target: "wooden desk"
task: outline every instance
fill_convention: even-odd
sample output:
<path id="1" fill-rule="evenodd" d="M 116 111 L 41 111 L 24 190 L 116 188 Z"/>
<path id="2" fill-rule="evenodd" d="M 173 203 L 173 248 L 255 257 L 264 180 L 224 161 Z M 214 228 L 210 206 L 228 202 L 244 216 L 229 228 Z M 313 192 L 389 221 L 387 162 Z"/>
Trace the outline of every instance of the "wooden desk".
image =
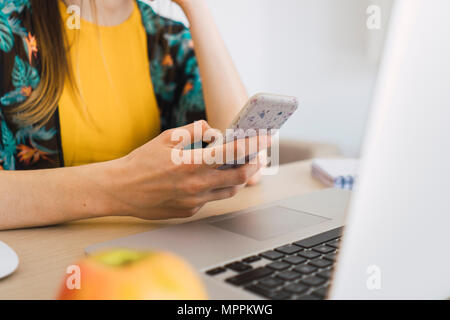
<path id="1" fill-rule="evenodd" d="M 53 299 L 56 295 L 63 276 L 67 267 L 76 262 L 84 256 L 84 248 L 92 244 L 146 231 L 172 223 L 179 223 L 193 219 L 164 222 L 151 222 L 130 218 L 105 218 L 86 220 L 57 226 L 24 230 L 4 231 L 0 232 L 0 239 L 12 247 L 17 253 L 20 259 L 19 269 L 11 276 L 0 281 L 0 299 Z M 273 176 L 266 176 L 260 185 L 244 189 L 235 198 L 209 204 L 202 209 L 194 219 L 202 218 L 234 211 L 300 194 L 313 192 L 325 188 L 322 184 L 312 178 L 310 174 L 310 161 L 304 161 L 281 166 L 278 174 Z"/>

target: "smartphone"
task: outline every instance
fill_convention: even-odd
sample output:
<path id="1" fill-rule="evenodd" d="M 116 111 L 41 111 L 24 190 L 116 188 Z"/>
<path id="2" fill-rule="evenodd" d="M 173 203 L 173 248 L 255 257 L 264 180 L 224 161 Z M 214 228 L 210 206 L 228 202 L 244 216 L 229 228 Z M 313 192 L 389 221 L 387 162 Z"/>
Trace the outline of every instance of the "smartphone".
<path id="1" fill-rule="evenodd" d="M 271 130 L 279 130 L 295 112 L 298 108 L 299 103 L 297 98 L 288 96 L 264 93 L 259 93 L 250 98 L 246 104 L 233 121 L 229 128 L 224 134 L 224 143 L 243 138 L 254 136 L 260 133 L 260 130 L 266 130 L 269 135 Z M 238 164 L 226 164 L 218 169 L 226 169 L 238 167 Z M 247 162 L 257 155 L 248 155 L 245 162 Z"/>

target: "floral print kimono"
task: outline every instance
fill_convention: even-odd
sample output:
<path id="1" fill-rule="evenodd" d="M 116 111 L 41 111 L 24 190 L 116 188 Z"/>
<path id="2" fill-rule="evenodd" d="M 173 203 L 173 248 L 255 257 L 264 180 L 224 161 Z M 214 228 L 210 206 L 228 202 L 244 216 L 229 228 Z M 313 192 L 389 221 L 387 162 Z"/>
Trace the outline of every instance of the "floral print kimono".
<path id="1" fill-rule="evenodd" d="M 23 170 L 52 168 L 64 166 L 60 132 L 59 114 L 58 109 L 47 124 L 39 129 L 32 126 L 26 127 L 19 126 L 5 114 L 4 109 L 21 103 L 27 99 L 40 82 L 39 44 L 36 40 L 31 25 L 32 8 L 30 0 L 0 0 L 0 170 Z M 205 118 L 205 107 L 199 70 L 193 47 L 193 43 L 190 32 L 183 24 L 157 15 L 149 6 L 137 1 L 147 35 L 151 77 L 161 117 L 162 130 L 180 126 Z M 43 0 L 47 1 L 61 1 L 59 0 Z"/>

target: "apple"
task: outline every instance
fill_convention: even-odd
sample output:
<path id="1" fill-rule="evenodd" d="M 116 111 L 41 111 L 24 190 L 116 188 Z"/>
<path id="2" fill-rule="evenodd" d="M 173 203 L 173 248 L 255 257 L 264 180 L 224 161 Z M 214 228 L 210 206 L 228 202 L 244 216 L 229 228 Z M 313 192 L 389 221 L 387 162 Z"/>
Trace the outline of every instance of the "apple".
<path id="1" fill-rule="evenodd" d="M 84 258 L 77 264 L 79 273 L 79 290 L 74 284 L 75 273 L 66 275 L 57 298 L 61 300 L 180 300 L 199 300 L 207 298 L 206 291 L 200 279 L 191 266 L 174 254 L 163 252 L 149 252 L 124 249 L 116 249 L 103 252 Z"/>

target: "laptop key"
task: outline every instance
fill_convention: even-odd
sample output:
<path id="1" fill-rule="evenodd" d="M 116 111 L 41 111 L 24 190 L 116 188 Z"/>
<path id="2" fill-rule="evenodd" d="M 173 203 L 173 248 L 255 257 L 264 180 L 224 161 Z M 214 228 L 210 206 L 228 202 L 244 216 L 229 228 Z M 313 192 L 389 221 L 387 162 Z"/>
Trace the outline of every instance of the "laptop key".
<path id="1" fill-rule="evenodd" d="M 319 289 L 318 289 L 312 292 L 311 294 L 320 298 L 321 299 L 325 299 L 328 293 L 328 288 L 321 288 Z"/>
<path id="2" fill-rule="evenodd" d="M 234 285 L 239 286 L 247 284 L 255 280 L 257 280 L 266 277 L 270 275 L 274 272 L 273 270 L 269 268 L 262 267 L 231 277 L 226 279 L 225 281 Z"/>
<path id="3" fill-rule="evenodd" d="M 262 296 L 267 297 L 273 295 L 274 290 L 272 288 L 268 288 L 257 284 L 258 285 L 252 285 L 245 287 L 245 289 L 252 292 Z"/>
<path id="4" fill-rule="evenodd" d="M 300 273 L 292 271 L 284 271 L 280 273 L 276 276 L 286 281 L 291 281 L 300 278 L 302 275 Z"/>
<path id="5" fill-rule="evenodd" d="M 285 282 L 282 280 L 274 277 L 271 277 L 260 280 L 258 283 L 259 285 L 267 288 L 272 289 L 276 288 L 284 284 Z"/>
<path id="6" fill-rule="evenodd" d="M 327 245 L 335 248 L 338 249 L 340 245 L 340 241 L 341 240 L 337 239 L 326 243 Z"/>
<path id="7" fill-rule="evenodd" d="M 299 296 L 293 298 L 296 300 L 322 300 L 318 297 L 313 295 L 302 295 L 304 296 Z"/>
<path id="8" fill-rule="evenodd" d="M 290 292 L 294 294 L 299 294 L 303 293 L 309 289 L 309 287 L 299 283 L 292 283 L 283 288 L 286 291 Z"/>
<path id="9" fill-rule="evenodd" d="M 272 250 L 261 253 L 260 256 L 262 256 L 264 258 L 271 260 L 276 260 L 284 257 L 284 254 L 281 253 L 276 251 L 275 251 Z"/>
<path id="10" fill-rule="evenodd" d="M 332 253 L 325 255 L 323 258 L 333 262 L 336 261 L 336 255 L 335 253 Z"/>
<path id="11" fill-rule="evenodd" d="M 294 256 L 289 256 L 284 259 L 283 261 L 293 265 L 295 265 L 303 263 L 307 260 L 306 259 L 296 255 L 292 255 Z"/>
<path id="12" fill-rule="evenodd" d="M 333 264 L 331 261 L 323 259 L 316 259 L 309 262 L 307 263 L 310 265 L 312 265 L 318 268 L 325 268 Z"/>
<path id="13" fill-rule="evenodd" d="M 286 300 L 290 298 L 291 296 L 291 294 L 285 291 L 276 291 L 278 292 L 274 292 L 269 298 L 273 300 Z"/>
<path id="14" fill-rule="evenodd" d="M 277 251 L 287 255 L 291 255 L 296 253 L 302 250 L 301 248 L 295 245 L 287 245 L 274 249 Z"/>
<path id="15" fill-rule="evenodd" d="M 325 245 L 322 245 L 315 247 L 311 250 L 324 254 L 326 254 L 336 251 L 334 250 L 336 249 L 329 246 Z"/>
<path id="16" fill-rule="evenodd" d="M 323 243 L 333 240 L 341 236 L 342 234 L 343 229 L 344 228 L 340 227 L 314 236 L 306 239 L 295 242 L 294 244 L 303 248 L 311 248 Z"/>
<path id="17" fill-rule="evenodd" d="M 307 259 L 313 259 L 319 257 L 320 255 L 319 253 L 312 251 L 301 251 L 303 252 L 298 253 L 298 255 Z"/>
<path id="18" fill-rule="evenodd" d="M 279 261 L 275 261 L 267 265 L 266 266 L 270 268 L 275 270 L 280 271 L 284 270 L 290 267 L 290 264 L 283 262 Z"/>
<path id="19" fill-rule="evenodd" d="M 245 288 L 245 289 L 252 292 L 267 298 L 274 300 L 284 300 L 290 298 L 291 294 L 287 292 L 283 291 L 274 291 L 258 285 L 251 285 L 246 287 Z"/>
<path id="20" fill-rule="evenodd" d="M 214 276 L 222 273 L 226 271 L 226 269 L 221 267 L 217 267 L 219 268 L 216 268 L 206 271 L 206 275 L 207 274 L 211 276 Z"/>
<path id="21" fill-rule="evenodd" d="M 243 262 L 248 263 L 253 263 L 257 261 L 261 260 L 261 258 L 257 256 L 252 256 L 248 257 L 242 260 Z"/>
<path id="22" fill-rule="evenodd" d="M 297 266 L 292 270 L 303 274 L 310 274 L 318 270 L 317 269 L 317 268 L 313 266 L 309 265 L 301 265 Z"/>
<path id="23" fill-rule="evenodd" d="M 250 265 L 242 263 L 243 262 L 235 262 L 233 263 L 227 264 L 225 267 L 234 271 L 238 272 L 242 272 L 247 271 L 253 268 Z"/>
<path id="24" fill-rule="evenodd" d="M 310 286 L 318 286 L 326 282 L 326 280 L 325 279 L 314 276 L 312 276 L 301 280 L 301 283 Z"/>
<path id="25" fill-rule="evenodd" d="M 326 279 L 330 279 L 332 274 L 333 273 L 329 270 L 325 270 L 325 271 L 320 272 L 316 274 L 319 277 Z"/>

